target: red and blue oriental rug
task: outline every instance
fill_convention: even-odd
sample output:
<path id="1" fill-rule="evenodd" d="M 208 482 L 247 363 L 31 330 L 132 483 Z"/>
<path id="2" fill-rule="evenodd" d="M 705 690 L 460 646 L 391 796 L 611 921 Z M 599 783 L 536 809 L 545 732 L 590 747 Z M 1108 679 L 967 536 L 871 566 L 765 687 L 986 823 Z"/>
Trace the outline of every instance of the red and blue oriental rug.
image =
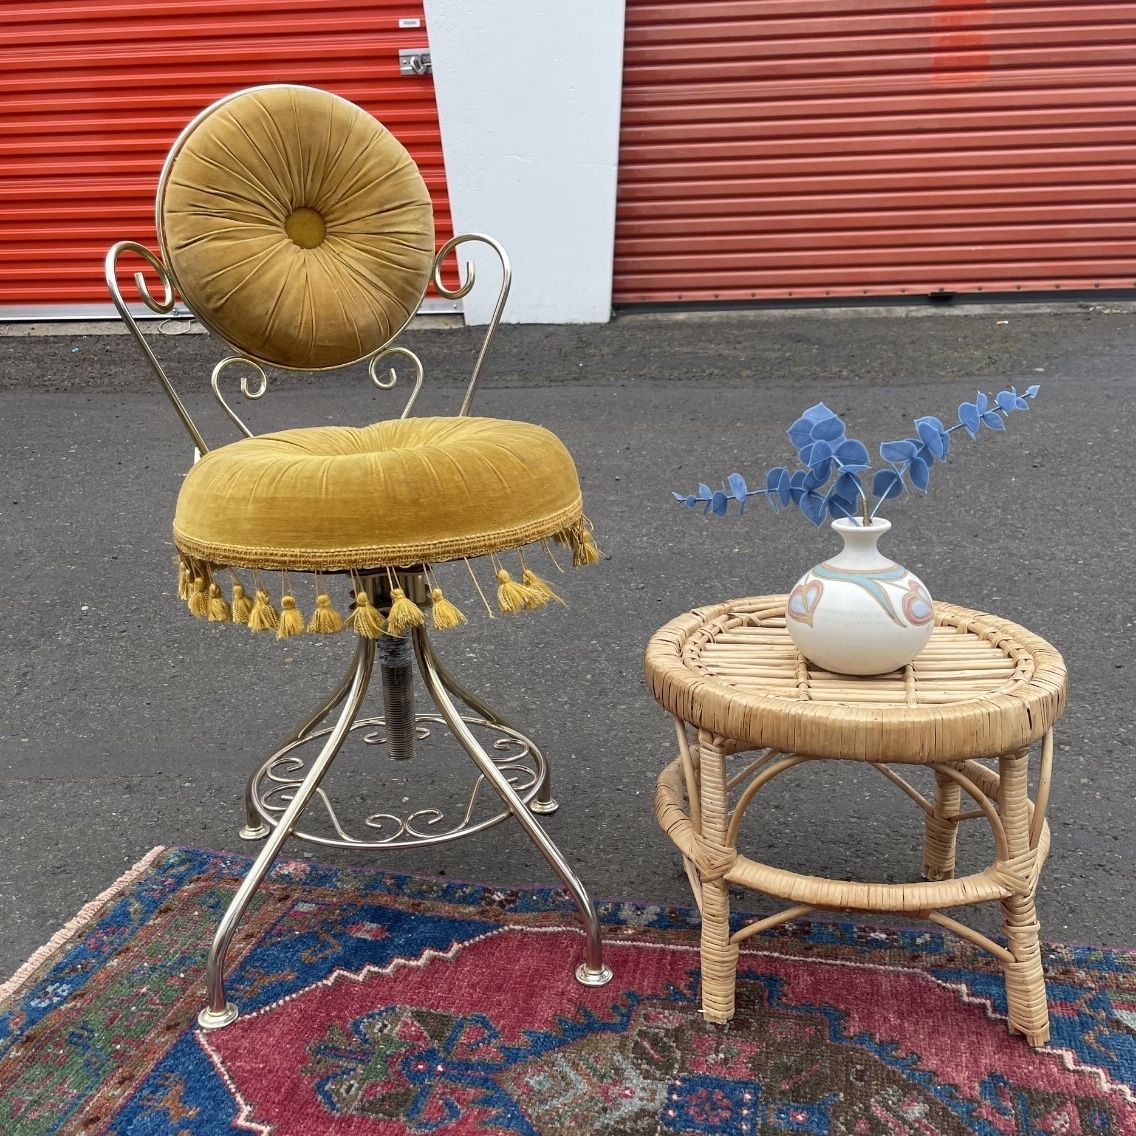
<path id="1" fill-rule="evenodd" d="M 211 1034 L 197 1029 L 206 946 L 247 860 L 218 853 L 182 849 L 155 853 L 71 924 L 0 992 L 0 1132 L 7 1136 L 216 1136 L 240 1132 L 277 1136 L 475 1136 L 746 1134 L 873 1136 L 1136 1134 L 1136 955 L 1088 948 L 1046 948 L 1054 1040 L 1036 1053 L 1007 1033 L 1001 976 L 989 958 L 933 930 L 887 930 L 838 922 L 800 922 L 745 944 L 739 976 L 737 1019 L 727 1028 L 709 1026 L 696 1012 L 699 981 L 696 914 L 685 909 L 626 904 L 601 905 L 614 981 L 603 989 L 583 989 L 571 975 L 582 944 L 570 901 L 552 888 L 510 890 L 294 862 L 279 865 L 233 947 L 230 993 L 243 1012 L 235 1025 Z"/>

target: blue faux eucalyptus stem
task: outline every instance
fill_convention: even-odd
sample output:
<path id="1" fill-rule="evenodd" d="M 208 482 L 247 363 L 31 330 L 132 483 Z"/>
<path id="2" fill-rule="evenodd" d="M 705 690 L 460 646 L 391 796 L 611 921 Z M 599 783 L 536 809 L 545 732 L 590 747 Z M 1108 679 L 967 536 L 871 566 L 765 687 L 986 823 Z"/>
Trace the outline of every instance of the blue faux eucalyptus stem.
<path id="1" fill-rule="evenodd" d="M 877 503 L 869 508 L 869 496 L 862 483 L 863 476 L 873 472 L 868 448 L 861 441 L 847 437 L 843 420 L 821 402 L 807 409 L 786 432 L 796 449 L 800 467 L 792 472 L 784 465 L 768 470 L 763 488 L 750 489 L 740 473 L 730 474 L 721 490 L 713 490 L 703 482 L 694 494 L 673 493 L 678 503 L 718 516 L 726 516 L 730 501 L 736 501 L 741 514 L 749 497 L 764 495 L 775 513 L 793 505 L 818 528 L 826 518 L 855 518 L 859 510 L 861 524 L 870 524 L 884 501 L 900 497 L 910 486 L 925 494 L 934 464 L 948 460 L 952 434 L 962 429 L 973 441 L 983 426 L 995 431 L 1005 431 L 1005 420 L 1014 411 L 1027 409 L 1040 390 L 1035 383 L 1019 396 L 1014 386 L 999 392 L 992 401 L 981 391 L 973 402 L 963 402 L 957 409 L 957 422 L 948 427 L 937 417 L 924 416 L 914 420 L 916 435 L 880 444 L 879 455 L 887 465 L 872 474 L 870 495 Z"/>

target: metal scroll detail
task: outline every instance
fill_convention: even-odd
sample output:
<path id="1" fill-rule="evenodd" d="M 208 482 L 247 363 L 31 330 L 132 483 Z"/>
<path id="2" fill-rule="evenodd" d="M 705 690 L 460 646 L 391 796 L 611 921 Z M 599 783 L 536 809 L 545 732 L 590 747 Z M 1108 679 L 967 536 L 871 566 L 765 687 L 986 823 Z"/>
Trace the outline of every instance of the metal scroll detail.
<path id="1" fill-rule="evenodd" d="M 260 400 L 268 391 L 268 376 L 262 365 L 248 356 L 230 356 L 217 363 L 212 372 L 211 385 L 214 396 L 226 415 L 245 437 L 252 438 L 254 434 L 236 412 L 221 390 L 221 380 L 227 370 L 241 365 L 252 373 L 241 374 L 239 386 L 241 396 L 250 401 Z M 397 373 L 392 367 L 387 378 L 380 377 L 379 364 L 393 354 L 408 359 L 415 369 L 414 384 L 400 416 L 404 419 L 409 416 L 423 386 L 424 369 L 420 359 L 414 352 L 404 347 L 398 346 L 387 348 L 371 357 L 368 366 L 368 374 L 375 387 L 384 391 L 393 389 L 400 381 Z"/>
<path id="2" fill-rule="evenodd" d="M 395 346 L 384 349 L 371 357 L 368 367 L 369 377 L 374 385 L 381 390 L 389 390 L 394 388 L 398 382 L 398 376 L 394 368 L 389 368 L 389 379 L 380 378 L 378 367 L 379 363 L 390 356 L 397 355 L 409 360 L 415 368 L 415 381 L 407 401 L 400 416 L 401 420 L 409 417 L 423 385 L 424 377 L 424 367 L 419 357 L 410 349 L 400 346 Z"/>
<path id="3" fill-rule="evenodd" d="M 155 298 L 140 270 L 133 273 L 133 281 L 144 304 L 156 314 L 167 315 L 174 309 L 174 289 L 171 276 L 161 260 L 145 246 L 133 241 L 119 241 L 109 248 L 104 261 L 105 279 L 114 303 L 125 324 L 158 378 L 168 398 L 199 453 L 204 454 L 209 448 L 147 341 L 129 308 L 118 281 L 119 259 L 126 254 L 133 254 L 142 258 L 158 276 L 163 288 L 162 299 Z"/>
<path id="4" fill-rule="evenodd" d="M 439 807 L 411 807 L 403 813 L 385 809 L 366 813 L 351 829 L 324 788 L 315 790 L 323 816 L 313 817 L 314 808 L 304 815 L 305 823 L 315 822 L 310 829 L 293 829 L 293 835 L 305 841 L 326 846 L 368 849 L 411 847 L 444 843 L 494 826 L 510 816 L 509 810 L 500 808 L 483 775 L 477 776 L 464 800 L 447 812 Z M 300 751 L 304 745 L 322 739 L 331 731 L 325 727 L 286 744 L 264 763 L 251 780 L 249 803 L 265 823 L 275 827 L 307 773 L 306 762 Z M 473 729 L 493 736 L 490 756 L 525 804 L 535 797 L 547 771 L 544 758 L 525 736 L 510 727 L 471 715 L 462 718 Z M 380 716 L 356 720 L 351 731 L 366 730 L 362 740 L 371 747 L 385 744 L 386 719 Z M 431 738 L 435 729 L 445 733 L 446 721 L 438 714 L 417 715 L 418 738 Z"/>
<path id="5" fill-rule="evenodd" d="M 450 289 L 444 284 L 441 277 L 442 267 L 448 255 L 463 244 L 476 242 L 488 245 L 497 255 L 501 263 L 502 277 L 499 294 L 459 412 L 459 417 L 469 415 L 490 343 L 500 323 L 511 285 L 511 264 L 503 246 L 493 238 L 483 234 L 471 233 L 456 236 L 447 241 L 437 253 L 433 268 L 433 282 L 436 289 L 444 298 L 456 300 L 465 297 L 473 288 L 476 278 L 476 269 L 472 260 L 465 263 L 465 277 L 456 289 Z"/>
<path id="6" fill-rule="evenodd" d="M 254 436 L 252 432 L 234 411 L 222 393 L 220 386 L 220 379 L 227 368 L 243 364 L 255 373 L 257 380 L 255 387 L 249 385 L 249 375 L 242 375 L 240 381 L 240 390 L 243 397 L 251 401 L 260 400 L 267 391 L 267 376 L 260 364 L 249 358 L 241 356 L 232 356 L 219 361 L 213 369 L 211 376 L 211 386 L 215 397 L 226 414 L 241 433 L 250 438 Z"/>

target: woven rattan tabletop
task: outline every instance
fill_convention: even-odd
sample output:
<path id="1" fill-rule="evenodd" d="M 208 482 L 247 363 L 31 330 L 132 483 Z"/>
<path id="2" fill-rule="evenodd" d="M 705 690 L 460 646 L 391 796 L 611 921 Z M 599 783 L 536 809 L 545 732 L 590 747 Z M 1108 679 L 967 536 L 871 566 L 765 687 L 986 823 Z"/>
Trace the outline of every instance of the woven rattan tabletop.
<path id="1" fill-rule="evenodd" d="M 935 603 L 935 628 L 927 648 L 905 668 L 886 675 L 867 677 L 835 675 L 812 666 L 798 653 L 785 628 L 785 595 L 735 600 L 690 612 L 668 623 L 651 638 L 646 655 L 646 678 L 656 699 L 675 716 L 699 728 L 757 748 L 768 747 L 816 756 L 879 761 L 930 763 L 999 756 L 1041 740 L 1063 711 L 1067 672 L 1059 652 L 1038 635 L 996 616 L 943 603 Z"/>

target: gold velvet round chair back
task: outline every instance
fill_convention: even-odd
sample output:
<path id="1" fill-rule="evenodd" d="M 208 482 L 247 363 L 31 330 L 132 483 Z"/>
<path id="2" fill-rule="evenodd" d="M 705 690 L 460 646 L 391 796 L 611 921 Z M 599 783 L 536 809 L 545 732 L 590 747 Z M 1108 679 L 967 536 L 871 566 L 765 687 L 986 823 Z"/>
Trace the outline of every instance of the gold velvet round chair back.
<path id="1" fill-rule="evenodd" d="M 160 180 L 157 197 L 157 228 L 164 261 L 186 304 L 208 328 L 242 352 L 262 362 L 290 369 L 321 370 L 356 362 L 387 345 L 413 317 L 427 286 L 434 258 L 434 226 L 429 192 L 411 156 L 391 133 L 366 112 L 336 95 L 302 85 L 271 85 L 244 90 L 212 104 L 188 125 L 172 147 Z"/>

